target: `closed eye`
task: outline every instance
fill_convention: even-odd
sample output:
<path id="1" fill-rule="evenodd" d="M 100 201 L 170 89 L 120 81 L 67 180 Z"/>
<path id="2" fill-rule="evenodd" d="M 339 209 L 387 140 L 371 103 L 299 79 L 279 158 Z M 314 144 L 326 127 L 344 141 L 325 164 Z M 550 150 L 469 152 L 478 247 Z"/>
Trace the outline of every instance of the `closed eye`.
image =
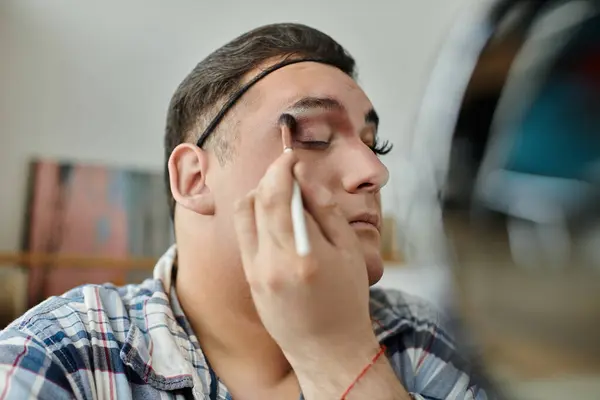
<path id="1" fill-rule="evenodd" d="M 325 150 L 330 147 L 333 136 L 332 128 L 327 125 L 320 123 L 300 123 L 293 138 L 296 147 L 311 150 Z"/>
<path id="2" fill-rule="evenodd" d="M 329 147 L 331 143 L 328 141 L 320 141 L 307 139 L 305 140 L 295 140 L 295 143 L 297 143 L 299 148 L 302 148 L 312 150 L 325 150 Z"/>

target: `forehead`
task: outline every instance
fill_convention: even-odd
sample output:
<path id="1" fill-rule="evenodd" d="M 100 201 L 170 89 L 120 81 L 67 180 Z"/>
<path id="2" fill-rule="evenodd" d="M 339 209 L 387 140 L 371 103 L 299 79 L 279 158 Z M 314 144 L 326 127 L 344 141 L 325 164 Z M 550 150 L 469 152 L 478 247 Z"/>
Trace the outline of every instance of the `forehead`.
<path id="1" fill-rule="evenodd" d="M 364 123 L 364 114 L 373 108 L 368 97 L 356 82 L 342 71 L 335 67 L 315 62 L 304 62 L 286 66 L 269 74 L 256 84 L 254 88 L 248 92 L 246 101 L 249 106 L 255 110 L 259 108 L 266 109 L 283 109 L 304 97 L 327 97 L 335 99 L 343 105 L 351 118 L 355 117 Z M 247 75 L 246 81 L 251 79 L 261 71 L 257 70 Z"/>

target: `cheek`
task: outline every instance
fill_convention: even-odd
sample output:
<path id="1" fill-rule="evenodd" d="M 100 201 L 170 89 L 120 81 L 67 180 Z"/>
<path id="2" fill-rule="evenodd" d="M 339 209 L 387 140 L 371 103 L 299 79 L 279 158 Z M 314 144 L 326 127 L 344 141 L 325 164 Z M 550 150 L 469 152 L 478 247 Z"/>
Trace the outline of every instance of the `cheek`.
<path id="1" fill-rule="evenodd" d="M 299 161 L 302 165 L 303 174 L 310 181 L 324 186 L 328 189 L 334 191 L 341 181 L 340 176 L 341 165 L 339 161 L 327 154 L 323 153 L 299 150 L 298 153 Z"/>
<path id="2" fill-rule="evenodd" d="M 236 155 L 236 159 L 231 162 L 231 164 L 222 178 L 220 185 L 227 187 L 227 191 L 233 202 L 244 196 L 249 192 L 257 187 L 269 167 L 277 158 L 281 153 L 273 150 L 275 149 L 259 149 L 254 152 L 250 151 L 243 154 Z"/>

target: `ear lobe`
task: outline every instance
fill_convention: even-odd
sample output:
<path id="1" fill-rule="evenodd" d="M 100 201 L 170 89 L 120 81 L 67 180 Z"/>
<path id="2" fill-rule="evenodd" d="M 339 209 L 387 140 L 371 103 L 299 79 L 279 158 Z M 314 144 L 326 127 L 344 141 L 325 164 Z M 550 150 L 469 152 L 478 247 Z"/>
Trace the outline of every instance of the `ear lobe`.
<path id="1" fill-rule="evenodd" d="M 177 204 L 191 211 L 204 215 L 213 215 L 215 210 L 214 199 L 209 187 L 206 184 L 206 175 L 208 168 L 208 155 L 205 151 L 190 143 L 184 143 L 179 145 L 174 149 L 169 158 L 168 164 L 170 187 L 172 195 Z"/>

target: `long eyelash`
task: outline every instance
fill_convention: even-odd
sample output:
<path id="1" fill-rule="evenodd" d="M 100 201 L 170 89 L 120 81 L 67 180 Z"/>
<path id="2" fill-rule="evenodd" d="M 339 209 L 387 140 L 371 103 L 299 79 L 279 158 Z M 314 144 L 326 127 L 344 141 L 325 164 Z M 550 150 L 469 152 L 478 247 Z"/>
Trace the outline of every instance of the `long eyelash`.
<path id="1" fill-rule="evenodd" d="M 391 152 L 393 148 L 393 144 L 386 140 L 381 141 L 377 138 L 376 137 L 374 144 L 370 147 L 373 152 L 378 155 L 385 155 Z"/>

